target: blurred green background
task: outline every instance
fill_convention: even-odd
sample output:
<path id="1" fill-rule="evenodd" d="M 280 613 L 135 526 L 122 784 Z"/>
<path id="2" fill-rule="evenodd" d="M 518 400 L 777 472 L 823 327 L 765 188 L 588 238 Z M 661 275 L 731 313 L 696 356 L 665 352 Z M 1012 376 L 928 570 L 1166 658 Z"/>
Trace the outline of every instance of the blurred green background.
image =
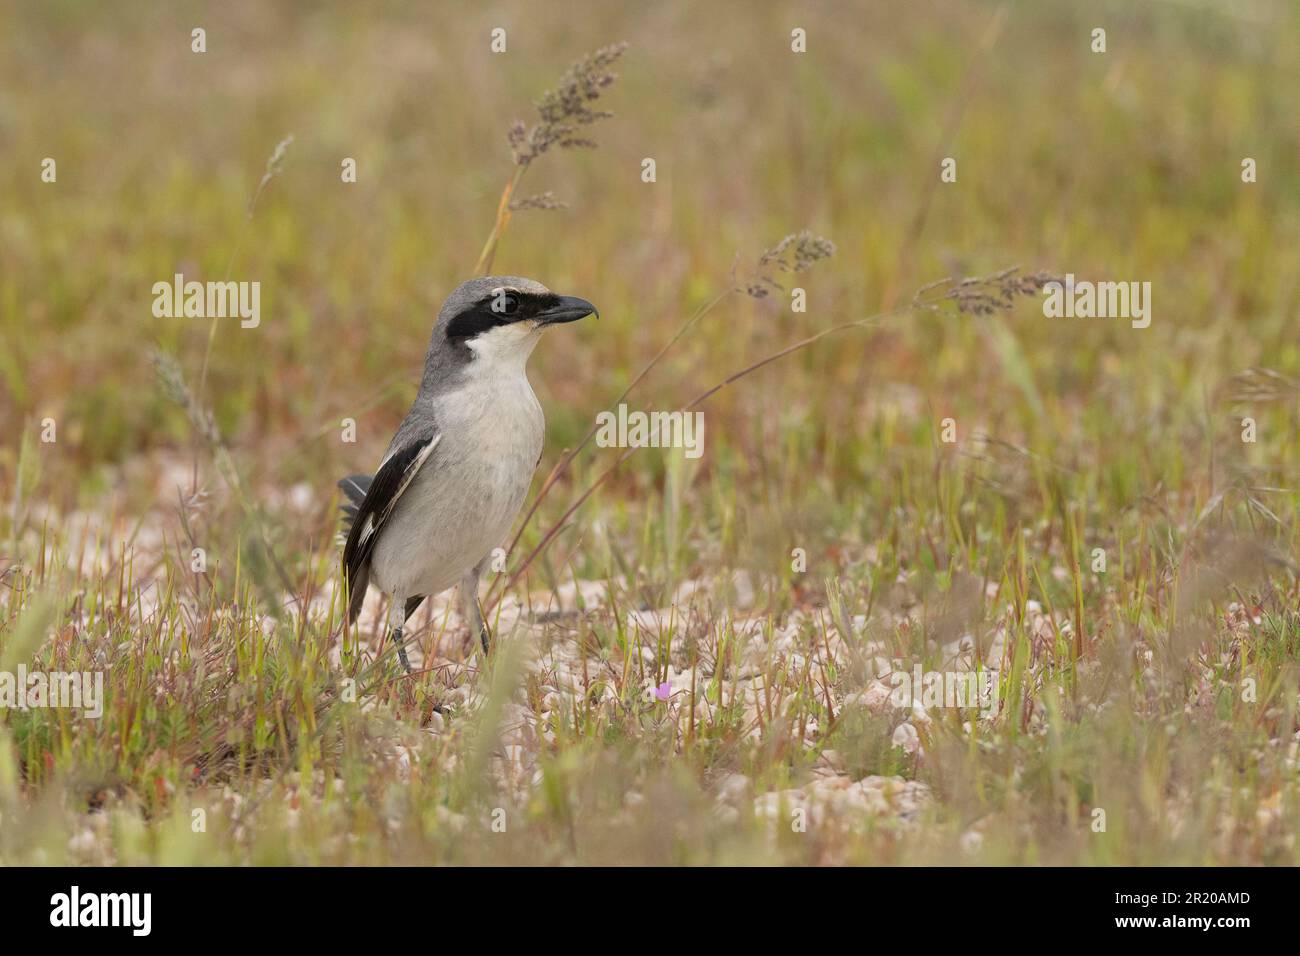
<path id="1" fill-rule="evenodd" d="M 1011 324 L 1055 427 L 1092 441 L 1145 440 L 1152 416 L 1196 415 L 1222 377 L 1259 362 L 1295 372 L 1300 131 L 1300 19 L 1292 3 L 1011 3 L 996 43 L 982 49 L 997 3 L 427 4 L 125 4 L 16 2 L 0 10 L 0 369 L 4 480 L 11 481 L 17 438 L 29 422 L 52 414 L 62 433 L 41 494 L 66 507 L 99 468 L 183 441 L 184 423 L 149 386 L 148 347 L 161 344 L 197 375 L 208 322 L 152 317 L 150 286 L 180 270 L 190 278 L 260 280 L 264 319 L 256 331 L 223 324 L 213 353 L 212 396 L 222 430 L 277 484 L 353 467 L 337 441 L 297 444 L 349 413 L 360 419 L 364 455 L 374 454 L 410 397 L 436 305 L 471 269 L 512 166 L 503 133 L 575 58 L 607 42 L 631 42 L 604 104 L 618 115 L 592 128 L 599 150 L 547 154 L 527 174 L 522 194 L 553 190 L 570 208 L 515 215 L 495 267 L 589 296 L 602 307 L 602 322 L 540 349 L 532 366 L 557 443 L 571 442 L 689 313 L 782 236 L 805 226 L 836 241 L 840 255 L 806 277 L 808 314 L 736 297 L 704 323 L 646 387 L 646 403 L 672 405 L 803 332 L 869 313 L 944 274 L 980 274 L 1010 265 L 1154 283 L 1154 325 L 1143 332 L 1111 320 L 1049 321 L 1030 309 Z M 852 467 L 836 453 L 895 386 L 921 386 L 921 400 L 1011 437 L 1036 426 L 974 324 L 919 317 L 794 358 L 710 407 L 711 442 L 754 452 L 773 437 L 757 423 L 790 421 L 805 431 L 811 469 Z M 283 169 L 246 222 L 245 209 L 275 143 L 294 134 Z M 938 186 L 938 158 L 958 158 L 958 183 Z M 508 53 L 489 52 L 492 27 L 508 29 Z M 1242 157 L 1258 160 L 1259 183 L 1240 183 Z M 1107 28 L 1108 52 L 1090 53 L 1090 29 Z M 359 182 L 340 182 L 342 157 L 358 160 Z M 791 53 L 789 31 L 807 29 L 809 52 Z M 206 28 L 208 53 L 190 52 L 192 27 Z M 57 184 L 39 181 L 43 157 L 57 159 Z M 639 181 L 645 156 L 657 161 L 658 183 Z"/>

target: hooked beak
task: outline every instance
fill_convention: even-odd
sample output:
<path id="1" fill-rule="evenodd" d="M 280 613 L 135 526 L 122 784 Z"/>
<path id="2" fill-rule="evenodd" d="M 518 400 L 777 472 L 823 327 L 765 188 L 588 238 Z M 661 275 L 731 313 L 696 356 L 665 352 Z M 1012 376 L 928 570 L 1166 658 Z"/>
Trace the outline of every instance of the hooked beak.
<path id="1" fill-rule="evenodd" d="M 555 304 L 539 314 L 538 318 L 546 325 L 572 322 L 594 314 L 599 319 L 599 313 L 595 306 L 586 300 L 581 298 L 569 296 L 558 296 Z"/>

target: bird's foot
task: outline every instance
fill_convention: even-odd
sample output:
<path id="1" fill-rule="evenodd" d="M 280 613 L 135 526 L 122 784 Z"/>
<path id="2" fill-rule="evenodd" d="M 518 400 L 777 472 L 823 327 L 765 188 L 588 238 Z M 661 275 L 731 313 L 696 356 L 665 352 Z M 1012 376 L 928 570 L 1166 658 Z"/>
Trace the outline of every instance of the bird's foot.
<path id="1" fill-rule="evenodd" d="M 412 668 L 404 644 L 402 628 L 395 628 L 391 633 L 391 638 L 397 646 L 397 655 L 400 663 L 405 673 L 408 674 L 412 673 Z"/>

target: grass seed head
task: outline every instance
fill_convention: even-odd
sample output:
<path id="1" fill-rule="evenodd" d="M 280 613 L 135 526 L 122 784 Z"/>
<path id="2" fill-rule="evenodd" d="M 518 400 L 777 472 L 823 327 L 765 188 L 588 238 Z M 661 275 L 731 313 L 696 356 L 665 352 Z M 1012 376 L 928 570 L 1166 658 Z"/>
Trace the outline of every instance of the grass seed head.
<path id="1" fill-rule="evenodd" d="M 525 167 L 553 146 L 560 148 L 594 148 L 597 144 L 589 138 L 577 135 L 580 128 L 612 116 L 612 112 L 594 109 L 592 105 L 618 76 L 608 68 L 628 49 L 625 42 L 603 47 L 576 62 L 565 72 L 556 88 L 546 92 L 536 103 L 538 122 L 530 128 L 521 121 L 516 121 L 507 132 L 507 139 L 517 165 Z"/>
<path id="2" fill-rule="evenodd" d="M 1245 404 L 1294 401 L 1300 394 L 1300 381 L 1272 369 L 1261 367 L 1250 367 L 1235 375 L 1226 383 L 1225 396 L 1230 403 Z"/>
<path id="3" fill-rule="evenodd" d="M 551 191 L 547 191 L 540 194 L 518 199 L 511 200 L 509 207 L 511 211 L 530 209 L 550 210 L 567 208 L 568 204 L 559 198 Z"/>
<path id="4" fill-rule="evenodd" d="M 1017 266 L 990 275 L 981 277 L 947 278 L 928 285 L 918 291 L 913 300 L 913 307 L 930 311 L 940 311 L 946 306 L 952 305 L 959 313 L 973 315 L 986 315 L 1011 309 L 1019 298 L 1037 295 L 1048 282 L 1061 281 L 1049 273 L 1041 271 L 1028 275 L 1021 275 Z"/>
<path id="5" fill-rule="evenodd" d="M 745 285 L 744 292 L 755 299 L 765 298 L 771 290 L 785 290 L 783 286 L 770 275 L 771 270 L 789 273 L 803 272 L 819 261 L 833 256 L 836 251 L 835 243 L 806 229 L 801 232 L 787 235 L 775 246 L 765 251 L 759 258 L 756 265 L 756 278 Z"/>
<path id="6" fill-rule="evenodd" d="M 151 354 L 157 381 L 163 393 L 184 410 L 194 429 L 209 445 L 220 445 L 221 439 L 214 417 L 210 411 L 201 404 L 185 380 L 184 373 L 175 357 L 156 349 Z"/>

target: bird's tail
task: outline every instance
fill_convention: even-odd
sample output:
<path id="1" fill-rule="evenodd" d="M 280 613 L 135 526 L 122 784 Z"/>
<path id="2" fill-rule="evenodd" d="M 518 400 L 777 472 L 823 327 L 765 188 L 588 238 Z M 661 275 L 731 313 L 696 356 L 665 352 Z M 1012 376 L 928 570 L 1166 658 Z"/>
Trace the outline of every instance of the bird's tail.
<path id="1" fill-rule="evenodd" d="M 342 568 L 344 582 L 350 589 L 348 620 L 355 621 L 358 615 L 367 589 L 368 577 L 368 570 L 363 562 L 357 573 L 357 580 L 352 580 L 346 560 L 346 545 L 360 508 L 372 483 L 373 476 L 365 474 L 355 474 L 341 479 L 337 484 L 344 494 L 344 499 L 340 504 L 342 519 L 338 540 L 340 548 L 344 549 L 344 560 Z"/>
<path id="2" fill-rule="evenodd" d="M 342 478 L 338 483 L 338 487 L 344 492 L 345 498 L 340 507 L 343 517 L 342 535 L 345 539 L 371 484 L 373 475 L 357 474 Z"/>

